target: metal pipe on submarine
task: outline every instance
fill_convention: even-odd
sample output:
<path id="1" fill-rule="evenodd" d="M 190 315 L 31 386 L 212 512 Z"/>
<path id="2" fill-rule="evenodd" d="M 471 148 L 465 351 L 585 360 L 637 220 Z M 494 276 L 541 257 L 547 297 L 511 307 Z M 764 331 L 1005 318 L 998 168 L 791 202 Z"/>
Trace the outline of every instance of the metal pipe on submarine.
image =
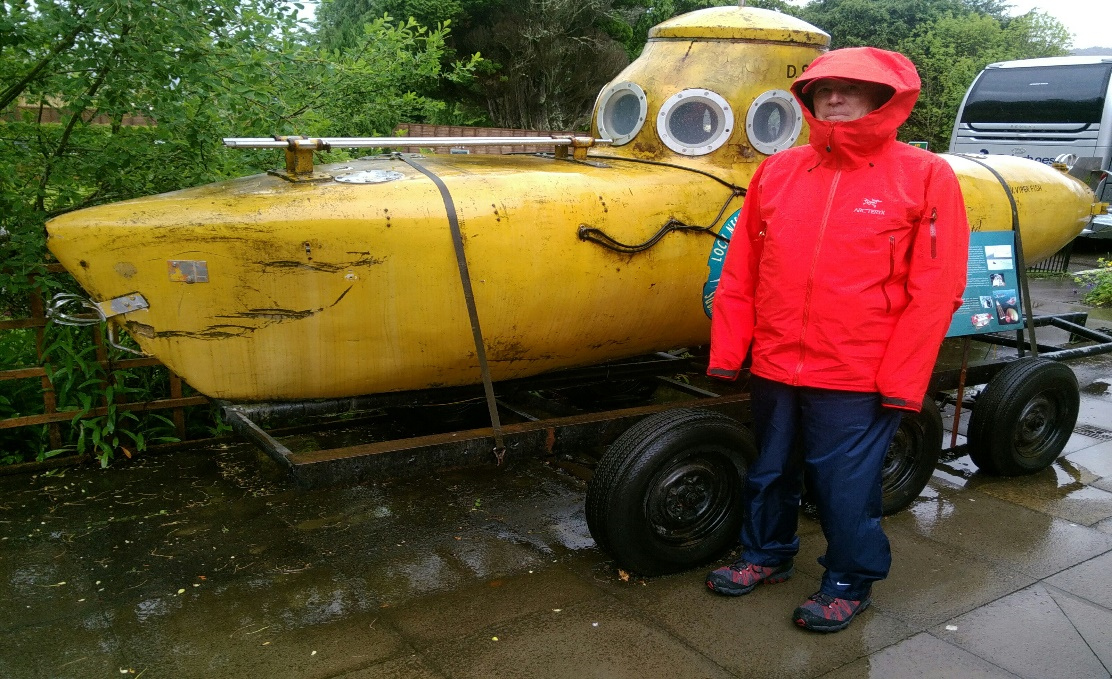
<path id="1" fill-rule="evenodd" d="M 48 247 L 114 324 L 124 327 L 141 347 L 209 397 L 238 400 L 327 398 L 478 383 L 481 376 L 463 282 L 469 283 L 492 379 L 503 380 L 707 342 L 710 330 L 701 295 L 711 259 L 722 254 L 722 227 L 739 208 L 747 185 L 761 159 L 807 140 L 801 110 L 787 90 L 794 78 L 829 45 L 829 35 L 795 18 L 759 8 L 717 7 L 678 16 L 655 27 L 642 54 L 600 92 L 591 137 L 556 138 L 556 155 L 502 156 L 389 154 L 316 167 L 313 150 L 344 146 L 440 146 L 444 139 L 236 139 L 228 145 L 285 148 L 286 167 L 269 173 L 77 211 L 48 222 Z M 1011 230 L 1013 197 L 1027 262 L 1047 257 L 1077 235 L 1100 205 L 1085 184 L 1049 166 L 1016 158 L 946 156 L 961 180 L 973 230 Z M 451 230 L 459 230 L 467 279 L 462 279 Z"/>

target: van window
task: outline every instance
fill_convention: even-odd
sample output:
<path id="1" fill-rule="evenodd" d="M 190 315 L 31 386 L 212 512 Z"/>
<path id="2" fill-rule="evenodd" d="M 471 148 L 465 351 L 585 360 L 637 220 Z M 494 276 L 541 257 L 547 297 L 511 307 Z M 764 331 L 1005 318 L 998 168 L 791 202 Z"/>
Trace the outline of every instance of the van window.
<path id="1" fill-rule="evenodd" d="M 1049 67 L 987 68 L 969 93 L 960 122 L 973 124 L 982 123 L 1068 123 L 1087 124 L 1100 122 L 1112 64 L 1100 63 Z"/>

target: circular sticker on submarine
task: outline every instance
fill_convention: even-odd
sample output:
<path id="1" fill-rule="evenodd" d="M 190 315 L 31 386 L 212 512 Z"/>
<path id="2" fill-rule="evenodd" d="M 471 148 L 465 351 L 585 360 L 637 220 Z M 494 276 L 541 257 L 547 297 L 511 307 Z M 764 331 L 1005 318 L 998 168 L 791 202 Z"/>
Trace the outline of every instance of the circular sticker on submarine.
<path id="1" fill-rule="evenodd" d="M 727 219 L 717 235 L 727 240 L 716 238 L 708 260 L 709 273 L 707 282 L 703 285 L 703 305 L 705 314 L 710 318 L 712 314 L 713 299 L 720 279 L 730 239 L 736 226 L 740 212 L 739 208 Z"/>
<path id="2" fill-rule="evenodd" d="M 336 181 L 345 183 L 366 184 L 384 183 L 403 178 L 405 175 L 397 171 L 379 170 L 369 170 L 367 171 L 358 171 L 347 174 L 339 175 L 334 177 Z"/>

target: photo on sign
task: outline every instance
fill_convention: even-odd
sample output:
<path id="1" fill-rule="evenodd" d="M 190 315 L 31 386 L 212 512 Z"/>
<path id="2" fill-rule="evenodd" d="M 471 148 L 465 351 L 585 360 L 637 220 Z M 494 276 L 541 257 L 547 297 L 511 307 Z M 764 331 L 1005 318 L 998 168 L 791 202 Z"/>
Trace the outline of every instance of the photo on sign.
<path id="1" fill-rule="evenodd" d="M 997 245 L 985 246 L 984 251 L 985 251 L 986 259 L 1012 259 L 1012 245 L 1004 245 Z"/>
<path id="2" fill-rule="evenodd" d="M 987 309 L 991 310 L 993 308 L 994 304 L 992 296 L 986 296 L 979 296 L 980 305 L 983 309 Z"/>
<path id="3" fill-rule="evenodd" d="M 1000 324 L 1005 325 L 1011 325 L 1020 323 L 1020 314 L 1018 308 L 1016 291 L 1014 290 L 1003 290 L 994 292 L 993 296 L 996 308 L 996 316 Z"/>
<path id="4" fill-rule="evenodd" d="M 991 271 L 1002 271 L 1014 269 L 1013 260 L 1009 259 L 988 259 L 986 262 L 987 269 Z"/>
<path id="5" fill-rule="evenodd" d="M 990 282 L 992 287 L 1001 287 L 1005 286 L 1005 280 L 1003 274 L 998 273 L 990 274 Z"/>
<path id="6" fill-rule="evenodd" d="M 978 329 L 986 327 L 990 324 L 992 316 L 990 313 L 972 314 L 971 320 L 974 328 Z"/>

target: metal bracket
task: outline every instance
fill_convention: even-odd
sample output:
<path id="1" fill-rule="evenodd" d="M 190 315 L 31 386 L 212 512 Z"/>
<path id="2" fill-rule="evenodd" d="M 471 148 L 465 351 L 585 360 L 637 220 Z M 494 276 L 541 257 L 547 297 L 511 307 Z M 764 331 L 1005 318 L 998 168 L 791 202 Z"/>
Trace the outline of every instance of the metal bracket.
<path id="1" fill-rule="evenodd" d="M 115 316 L 133 311 L 149 308 L 149 304 L 140 293 L 132 293 L 98 303 L 79 295 L 70 293 L 61 293 L 51 298 L 47 306 L 46 316 L 60 325 L 81 326 L 94 325 Z M 67 312 L 64 308 L 72 303 L 93 313 Z"/>
<path id="2" fill-rule="evenodd" d="M 133 311 L 149 308 L 149 304 L 141 294 L 137 293 L 133 293 L 103 302 L 95 303 L 96 307 L 101 311 L 102 318 L 106 319 L 118 315 L 127 313 Z"/>
<path id="3" fill-rule="evenodd" d="M 109 318 L 135 311 L 149 308 L 149 304 L 140 293 L 132 293 L 98 303 L 79 295 L 71 293 L 61 293 L 51 298 L 47 306 L 46 315 L 50 320 L 60 325 L 77 326 L 90 326 L 102 323 L 107 323 L 106 342 L 112 347 L 125 352 L 145 357 L 150 355 L 122 345 L 118 342 L 117 327 L 106 322 Z M 67 311 L 65 307 L 75 304 L 87 312 Z"/>

